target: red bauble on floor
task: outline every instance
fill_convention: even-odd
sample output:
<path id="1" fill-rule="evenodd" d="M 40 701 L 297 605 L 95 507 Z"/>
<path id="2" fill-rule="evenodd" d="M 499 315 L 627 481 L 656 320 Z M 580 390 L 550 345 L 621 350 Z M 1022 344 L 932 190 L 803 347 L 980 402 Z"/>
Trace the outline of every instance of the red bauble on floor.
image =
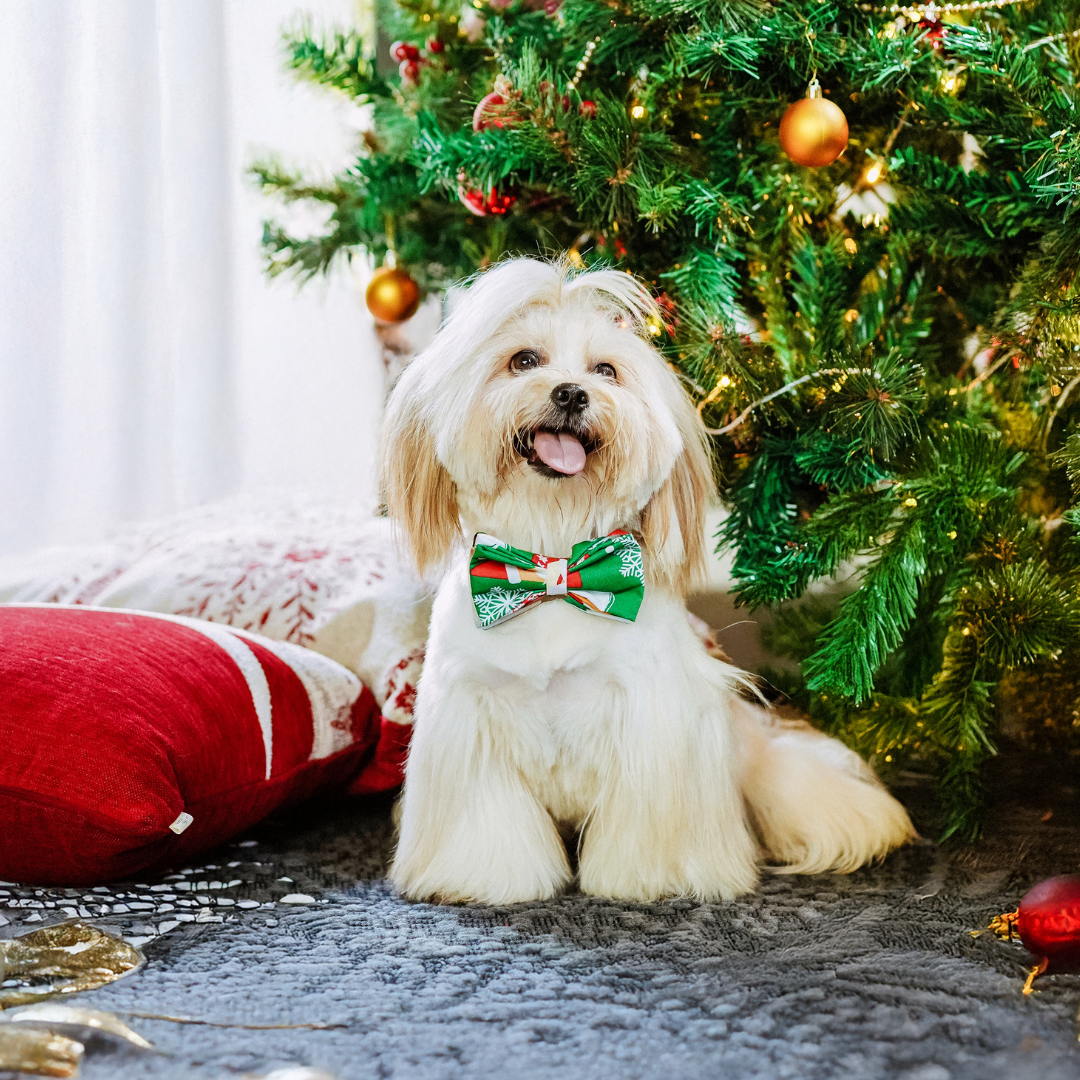
<path id="1" fill-rule="evenodd" d="M 1021 900 L 1017 914 L 1016 929 L 1023 944 L 1035 955 L 1048 959 L 1048 971 L 1070 969 L 1080 967 L 1080 879 L 1072 876 L 1060 876 L 1048 879 L 1034 886 Z"/>
<path id="2" fill-rule="evenodd" d="M 1001 938 L 1010 941 L 1016 937 L 1040 960 L 1028 975 L 1023 990 L 1024 995 L 1031 993 L 1034 980 L 1041 974 L 1080 970 L 1080 879 L 1069 874 L 1044 880 L 1027 892 L 1016 911 L 1004 914 L 992 920 L 989 928 Z"/>

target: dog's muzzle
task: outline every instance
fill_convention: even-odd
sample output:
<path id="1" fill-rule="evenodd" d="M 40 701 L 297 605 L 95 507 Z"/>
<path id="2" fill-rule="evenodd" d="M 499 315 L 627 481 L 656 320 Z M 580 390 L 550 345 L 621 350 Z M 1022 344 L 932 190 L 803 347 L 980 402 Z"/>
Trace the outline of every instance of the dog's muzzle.
<path id="1" fill-rule="evenodd" d="M 531 430 L 522 430 L 516 435 L 514 445 L 516 452 L 541 474 L 557 480 L 576 475 L 584 469 L 588 454 L 595 452 L 597 443 L 590 433 L 585 415 L 589 405 L 589 396 L 586 390 L 578 384 L 564 383 L 555 387 L 550 394 L 551 407 L 545 420 Z"/>

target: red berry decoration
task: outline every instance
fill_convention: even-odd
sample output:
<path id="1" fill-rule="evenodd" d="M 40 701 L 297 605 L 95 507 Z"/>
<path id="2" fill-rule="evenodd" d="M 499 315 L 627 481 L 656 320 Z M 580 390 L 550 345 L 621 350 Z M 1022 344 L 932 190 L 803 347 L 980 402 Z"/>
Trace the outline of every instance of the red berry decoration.
<path id="1" fill-rule="evenodd" d="M 595 103 L 590 100 L 584 100 L 580 103 L 579 110 L 580 115 L 589 119 L 595 118 L 597 111 Z"/>
<path id="2" fill-rule="evenodd" d="M 945 26 L 943 22 L 934 18 L 924 18 L 918 23 L 919 29 L 927 31 L 927 38 L 933 48 L 939 51 L 944 48 Z"/>
<path id="3" fill-rule="evenodd" d="M 1080 969 L 1080 879 L 1068 875 L 1050 878 L 1036 885 L 1023 897 L 1017 910 L 997 917 L 990 923 L 990 929 L 1003 939 L 1010 940 L 1018 936 L 1026 948 L 1041 959 L 1028 975 L 1023 991 L 1025 995 L 1031 993 L 1033 980 L 1041 973 Z"/>
<path id="4" fill-rule="evenodd" d="M 419 79 L 420 65 L 420 60 L 405 59 L 399 64 L 399 74 L 403 84 L 406 86 L 415 86 Z"/>
<path id="5" fill-rule="evenodd" d="M 514 119 L 510 112 L 511 106 L 504 96 L 496 92 L 492 92 L 483 97 L 475 108 L 473 116 L 473 130 L 479 132 L 491 127 L 503 128 L 511 125 Z"/>
<path id="6" fill-rule="evenodd" d="M 665 291 L 660 293 L 657 298 L 657 303 L 661 311 L 661 317 L 664 323 L 665 328 L 669 334 L 674 335 L 679 324 L 679 320 L 676 313 L 677 309 L 675 303 Z"/>
<path id="7" fill-rule="evenodd" d="M 400 62 L 410 60 L 414 61 L 419 59 L 420 53 L 418 47 L 411 43 L 400 41 L 395 41 L 390 47 L 390 54 L 393 60 Z"/>
<path id="8" fill-rule="evenodd" d="M 436 54 L 442 54 L 445 50 L 445 44 L 436 38 L 430 38 L 426 43 L 426 48 L 429 53 Z"/>
<path id="9" fill-rule="evenodd" d="M 459 184 L 458 195 L 461 202 L 476 216 L 501 215 L 507 213 L 516 201 L 517 195 L 510 193 L 501 193 L 494 186 L 486 193 L 481 190 L 467 187 L 463 184 Z"/>

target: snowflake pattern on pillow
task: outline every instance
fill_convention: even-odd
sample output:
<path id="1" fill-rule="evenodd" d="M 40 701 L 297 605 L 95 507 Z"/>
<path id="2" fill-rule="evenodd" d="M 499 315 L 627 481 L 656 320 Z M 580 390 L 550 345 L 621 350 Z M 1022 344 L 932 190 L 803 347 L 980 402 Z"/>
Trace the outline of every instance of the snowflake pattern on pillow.
<path id="1" fill-rule="evenodd" d="M 387 519 L 373 517 L 367 508 L 334 500 L 271 495 L 226 500 L 128 531 L 110 543 L 89 548 L 55 548 L 24 557 L 0 561 L 0 601 L 29 601 L 132 608 L 204 619 L 314 649 L 352 669 L 377 693 L 385 671 L 425 642 L 431 598 L 397 553 Z"/>

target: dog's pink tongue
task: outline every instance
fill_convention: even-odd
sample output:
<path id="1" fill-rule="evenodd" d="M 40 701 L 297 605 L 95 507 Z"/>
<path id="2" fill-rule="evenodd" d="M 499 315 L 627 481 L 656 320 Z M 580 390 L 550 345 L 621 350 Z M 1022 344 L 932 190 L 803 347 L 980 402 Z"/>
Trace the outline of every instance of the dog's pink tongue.
<path id="1" fill-rule="evenodd" d="M 564 433 L 557 434 L 543 431 L 535 433 L 533 448 L 541 461 L 555 471 L 568 475 L 575 475 L 585 467 L 586 453 L 580 441 L 574 436 Z"/>

